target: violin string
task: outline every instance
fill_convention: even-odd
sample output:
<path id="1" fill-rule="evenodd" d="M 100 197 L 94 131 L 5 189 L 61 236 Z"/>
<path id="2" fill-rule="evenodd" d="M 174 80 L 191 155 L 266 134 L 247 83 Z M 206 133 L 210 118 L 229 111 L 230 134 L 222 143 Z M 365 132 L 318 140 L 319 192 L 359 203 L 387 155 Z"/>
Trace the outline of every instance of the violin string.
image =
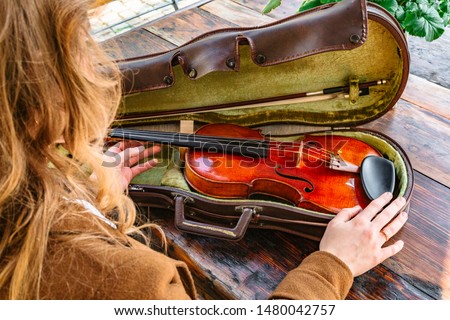
<path id="1" fill-rule="evenodd" d="M 331 156 L 328 158 L 323 158 L 319 153 L 319 156 L 312 155 L 311 153 L 302 151 L 301 153 L 293 150 L 283 150 L 283 152 L 284 152 L 302 155 L 303 156 L 307 156 L 308 160 L 321 160 L 325 163 L 327 164 L 331 164 L 332 163 Z"/>
<path id="2" fill-rule="evenodd" d="M 163 139 L 169 137 L 166 143 L 175 143 L 174 139 L 177 135 L 185 138 L 188 140 L 193 137 L 193 142 L 202 143 L 209 143 L 213 142 L 225 145 L 239 147 L 245 146 L 247 148 L 254 148 L 254 150 L 262 150 L 279 149 L 269 146 L 275 141 L 265 140 L 257 140 L 245 139 L 247 140 L 232 138 L 226 138 L 211 136 L 193 135 L 163 132 L 154 132 L 142 130 L 132 130 L 120 129 L 122 130 L 115 129 L 115 137 L 119 136 L 130 135 L 132 139 L 139 139 L 151 141 L 153 139 Z M 314 151 L 314 154 L 311 152 L 312 148 L 307 148 L 309 152 L 302 152 L 301 155 L 305 155 L 311 160 L 321 160 L 328 164 L 332 163 L 330 159 L 333 154 L 324 149 L 320 151 Z M 297 146 L 301 148 L 301 143 L 297 143 L 289 142 L 289 147 Z M 282 149 L 284 153 L 295 153 L 300 154 L 298 151 Z M 275 144 L 286 144 L 286 142 L 275 142 Z M 321 156 L 325 154 L 325 159 Z M 261 144 L 265 144 L 265 146 L 261 146 Z"/>
<path id="3" fill-rule="evenodd" d="M 155 132 L 143 130 L 139 130 L 115 129 L 115 136 L 131 135 L 133 139 L 140 139 L 147 140 L 168 138 L 167 143 L 174 142 L 175 137 L 182 137 L 197 143 L 218 143 L 224 145 L 240 147 L 244 146 L 250 148 L 267 150 L 280 148 L 271 146 L 271 144 L 282 145 L 284 147 L 282 151 L 285 153 L 296 153 L 301 154 L 297 151 L 293 150 L 287 150 L 286 147 L 297 147 L 301 148 L 303 143 L 289 142 L 282 142 L 271 140 L 266 140 L 244 139 L 220 137 L 190 134 L 185 134 L 165 132 Z M 307 151 L 302 151 L 301 155 L 308 156 L 309 159 L 320 160 L 324 161 L 324 162 L 329 164 L 332 162 L 328 159 L 333 157 L 333 153 L 323 148 L 307 147 L 303 146 Z"/>
<path id="4" fill-rule="evenodd" d="M 248 139 L 246 140 L 234 138 L 222 137 L 200 135 L 190 134 L 186 134 L 159 132 L 154 132 L 142 130 L 129 130 L 123 129 L 119 130 L 115 129 L 116 136 L 120 136 L 124 134 L 128 135 L 139 136 L 142 138 L 150 140 L 153 139 L 163 139 L 168 137 L 167 143 L 171 143 L 175 138 L 184 138 L 179 140 L 180 141 L 204 142 L 220 142 L 224 144 L 228 143 L 235 144 L 245 144 L 245 146 L 253 146 L 257 147 L 261 145 L 261 143 L 269 143 L 269 140 L 256 140 Z"/>
<path id="5" fill-rule="evenodd" d="M 224 142 L 234 144 L 244 144 L 245 146 L 252 147 L 250 146 L 260 147 L 261 143 L 265 143 L 288 144 L 289 147 L 300 147 L 302 143 L 292 142 L 284 142 L 272 140 L 241 139 L 237 138 L 229 137 L 222 137 L 202 135 L 192 134 L 187 134 L 167 132 L 151 131 L 132 129 L 133 130 L 121 129 L 113 129 L 118 133 L 122 132 L 126 134 L 131 134 L 135 135 L 137 134 L 142 135 L 143 138 L 151 139 L 151 137 L 162 138 L 169 137 L 172 139 L 176 137 L 181 137 L 187 140 L 191 139 L 191 141 L 196 142 Z M 170 140 L 167 142 L 170 143 Z M 328 153 L 332 154 L 331 152 Z"/>
<path id="6" fill-rule="evenodd" d="M 186 134 L 180 134 L 183 136 L 189 139 L 189 137 L 193 137 L 193 142 L 216 142 L 224 144 L 236 145 L 238 146 L 242 145 L 246 147 L 261 147 L 261 144 L 269 144 L 269 148 L 271 143 L 279 144 L 284 145 L 289 144 L 285 147 L 301 147 L 302 143 L 290 142 L 282 142 L 271 140 L 257 140 L 247 139 L 245 140 L 241 139 L 221 137 Z M 151 140 L 153 135 L 155 138 L 164 137 L 169 137 L 173 138 L 180 135 L 179 133 L 153 132 L 149 132 L 152 134 L 148 135 L 149 131 L 142 130 L 138 130 L 126 131 L 126 129 L 123 129 L 118 133 L 122 132 L 126 134 L 138 135 L 142 134 L 141 138 L 149 139 Z M 334 154 L 324 148 L 321 148 L 321 152 L 331 156 Z M 171 139 L 167 142 L 170 143 Z M 320 149 L 319 147 L 314 149 Z"/>

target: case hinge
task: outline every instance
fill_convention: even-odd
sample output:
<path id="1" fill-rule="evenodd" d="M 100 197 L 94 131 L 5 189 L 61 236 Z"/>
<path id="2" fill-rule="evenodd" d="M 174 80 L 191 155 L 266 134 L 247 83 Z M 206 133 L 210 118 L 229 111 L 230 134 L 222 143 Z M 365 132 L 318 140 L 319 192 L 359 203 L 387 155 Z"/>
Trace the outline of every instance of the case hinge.
<path id="1" fill-rule="evenodd" d="M 263 208 L 259 206 L 236 206 L 235 209 L 236 212 L 241 212 L 245 210 L 243 209 L 251 209 L 253 212 L 254 213 L 262 212 L 263 210 Z"/>

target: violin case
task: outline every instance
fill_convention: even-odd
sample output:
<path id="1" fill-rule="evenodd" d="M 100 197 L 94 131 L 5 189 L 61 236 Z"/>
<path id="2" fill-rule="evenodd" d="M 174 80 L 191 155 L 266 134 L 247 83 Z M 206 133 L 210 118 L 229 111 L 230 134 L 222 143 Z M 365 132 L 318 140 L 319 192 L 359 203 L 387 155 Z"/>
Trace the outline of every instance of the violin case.
<path id="1" fill-rule="evenodd" d="M 171 51 L 118 61 L 124 78 L 124 94 L 120 112 L 113 126 L 168 131 L 189 131 L 210 123 L 230 123 L 259 129 L 273 139 L 292 141 L 307 133 L 316 135 L 333 134 L 356 138 L 372 146 L 394 164 L 396 180 L 394 196 L 404 196 L 407 200 L 404 210 L 408 209 L 413 189 L 413 170 L 405 152 L 393 139 L 378 132 L 361 129 L 357 126 L 378 118 L 391 109 L 400 97 L 405 87 L 409 72 L 409 53 L 404 33 L 394 17 L 380 6 L 361 0 L 344 0 L 303 12 L 271 24 L 252 28 L 234 28 L 211 31 Z M 230 240 L 241 240 L 248 228 L 275 229 L 316 240 L 320 239 L 328 223 L 335 215 L 300 208 L 271 198 L 231 199 L 218 199 L 198 193 L 189 187 L 183 175 L 183 150 L 163 147 L 157 167 L 136 177 L 129 187 L 129 194 L 138 205 L 174 212 L 176 227 L 182 231 Z M 298 92 L 313 92 L 341 86 L 348 87 L 347 94 L 330 97 L 326 95 L 321 99 L 292 99 Z M 364 92 L 358 89 L 358 84 L 381 79 L 386 80 Z M 191 130 L 179 129 L 186 125 Z"/>

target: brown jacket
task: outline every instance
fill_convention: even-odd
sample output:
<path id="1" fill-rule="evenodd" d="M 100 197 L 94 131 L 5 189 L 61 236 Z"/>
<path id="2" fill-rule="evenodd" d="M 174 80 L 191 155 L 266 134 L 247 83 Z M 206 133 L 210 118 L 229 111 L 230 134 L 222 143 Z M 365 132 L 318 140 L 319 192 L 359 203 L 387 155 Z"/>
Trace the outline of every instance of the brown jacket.
<path id="1" fill-rule="evenodd" d="M 174 260 L 128 237 L 124 237 L 117 233 L 125 245 L 118 245 L 106 239 L 89 238 L 73 243 L 50 241 L 47 258 L 44 264 L 44 271 L 41 292 L 41 297 L 45 299 L 191 299 L 196 298 L 195 287 L 190 273 L 185 263 Z M 353 280 L 352 274 L 346 265 L 333 255 L 325 252 L 316 252 L 305 259 L 300 266 L 290 272 L 273 293 L 271 298 L 280 299 L 343 299 L 347 295 Z M 88 219 L 98 219 L 93 216 L 82 222 L 78 219 L 70 222 L 65 222 L 63 227 L 58 227 L 56 232 L 61 233 L 68 232 L 72 233 L 88 231 L 94 232 L 99 229 Z"/>

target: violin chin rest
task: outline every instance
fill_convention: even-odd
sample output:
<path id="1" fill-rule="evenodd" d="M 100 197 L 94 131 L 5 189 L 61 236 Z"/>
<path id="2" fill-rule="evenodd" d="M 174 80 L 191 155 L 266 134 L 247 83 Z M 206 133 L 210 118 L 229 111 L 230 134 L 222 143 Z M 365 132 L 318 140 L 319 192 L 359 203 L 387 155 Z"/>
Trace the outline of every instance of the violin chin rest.
<path id="1" fill-rule="evenodd" d="M 382 195 L 383 193 L 388 192 L 393 193 L 395 185 L 395 170 L 393 162 L 389 160 L 382 157 L 376 156 L 368 156 L 362 161 L 360 172 L 362 184 L 366 194 L 372 201 Z"/>

